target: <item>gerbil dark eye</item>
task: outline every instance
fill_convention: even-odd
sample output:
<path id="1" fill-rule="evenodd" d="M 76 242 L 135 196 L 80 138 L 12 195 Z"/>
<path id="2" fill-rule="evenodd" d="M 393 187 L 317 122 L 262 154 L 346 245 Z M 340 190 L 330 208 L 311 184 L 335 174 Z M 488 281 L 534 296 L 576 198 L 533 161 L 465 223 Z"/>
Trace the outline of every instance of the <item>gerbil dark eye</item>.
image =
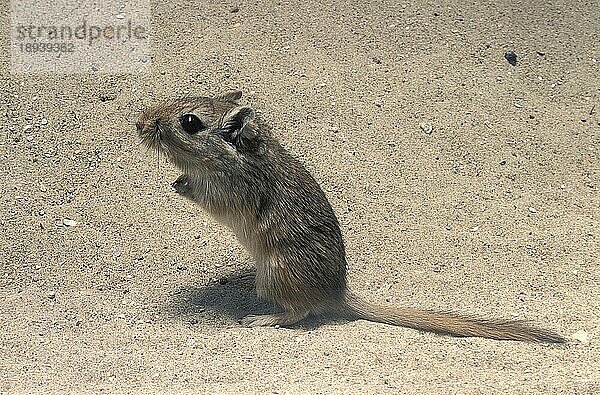
<path id="1" fill-rule="evenodd" d="M 184 114 L 180 119 L 180 123 L 182 128 L 186 133 L 191 134 L 195 134 L 205 128 L 201 121 L 196 115 L 192 114 Z"/>

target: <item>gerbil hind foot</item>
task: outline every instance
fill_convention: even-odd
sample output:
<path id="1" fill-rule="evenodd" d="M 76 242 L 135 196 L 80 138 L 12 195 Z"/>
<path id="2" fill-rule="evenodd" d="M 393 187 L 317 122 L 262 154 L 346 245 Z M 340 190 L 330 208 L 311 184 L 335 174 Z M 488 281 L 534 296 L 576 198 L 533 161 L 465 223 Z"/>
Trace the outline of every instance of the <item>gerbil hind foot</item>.
<path id="1" fill-rule="evenodd" d="M 303 312 L 287 311 L 285 312 L 276 314 L 256 315 L 248 315 L 241 320 L 241 324 L 248 327 L 269 326 L 287 326 L 292 325 L 298 322 L 307 317 L 309 313 L 308 311 Z"/>

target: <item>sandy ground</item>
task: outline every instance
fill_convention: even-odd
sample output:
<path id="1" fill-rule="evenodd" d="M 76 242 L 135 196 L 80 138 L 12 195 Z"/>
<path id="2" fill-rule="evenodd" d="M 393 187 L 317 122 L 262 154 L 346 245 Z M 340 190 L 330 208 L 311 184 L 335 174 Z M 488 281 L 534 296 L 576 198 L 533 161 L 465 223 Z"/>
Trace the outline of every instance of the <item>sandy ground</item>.
<path id="1" fill-rule="evenodd" d="M 0 198 L 0 392 L 5 393 L 481 393 L 600 393 L 600 138 L 599 7 L 597 1 L 518 2 L 355 2 L 324 1 L 296 3 L 281 1 L 266 5 L 239 3 L 239 12 L 229 12 L 234 3 L 156 2 L 153 6 L 154 72 L 142 75 L 9 75 L 8 4 L 2 3 Z M 244 90 L 244 102 L 261 111 L 285 146 L 303 161 L 321 184 L 338 215 L 346 239 L 352 287 L 361 295 L 380 302 L 531 320 L 571 339 L 565 346 L 451 338 L 362 321 L 333 323 L 319 318 L 289 329 L 239 327 L 238 320 L 247 313 L 271 308 L 256 301 L 251 284 L 241 278 L 254 264 L 230 233 L 168 187 L 179 172 L 139 147 L 134 125 L 136 114 L 149 104 L 185 94 L 210 95 L 230 87 Z M 508 64 L 503 53 L 511 48 L 519 56 L 516 68 Z M 77 226 L 64 226 L 64 218 L 76 221 Z"/>

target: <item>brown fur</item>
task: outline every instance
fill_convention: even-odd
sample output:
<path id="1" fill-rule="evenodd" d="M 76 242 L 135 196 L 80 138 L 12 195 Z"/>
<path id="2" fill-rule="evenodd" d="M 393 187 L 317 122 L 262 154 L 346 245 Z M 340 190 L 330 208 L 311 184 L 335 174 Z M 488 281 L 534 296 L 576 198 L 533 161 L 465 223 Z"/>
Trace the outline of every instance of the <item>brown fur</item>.
<path id="1" fill-rule="evenodd" d="M 239 240 L 252 255 L 257 264 L 256 287 L 259 297 L 276 302 L 284 309 L 284 313 L 245 317 L 241 322 L 248 326 L 291 325 L 311 314 L 332 311 L 341 313 L 357 318 L 457 336 L 477 336 L 489 338 L 549 342 L 563 342 L 564 338 L 554 333 L 513 321 L 485 319 L 448 313 L 378 306 L 364 301 L 349 291 L 346 281 L 346 260 L 344 244 L 337 219 L 324 193 L 303 165 L 288 153 L 270 134 L 267 127 L 258 120 L 250 107 L 237 105 L 242 92 L 231 91 L 214 98 L 202 97 L 180 99 L 156 105 L 143 113 L 137 123 L 138 134 L 148 146 L 166 155 L 184 173 L 172 184 L 177 192 L 199 204 L 217 220 L 231 227 Z M 183 130 L 181 118 L 185 114 L 194 114 L 202 122 L 203 128 L 193 135 Z"/>

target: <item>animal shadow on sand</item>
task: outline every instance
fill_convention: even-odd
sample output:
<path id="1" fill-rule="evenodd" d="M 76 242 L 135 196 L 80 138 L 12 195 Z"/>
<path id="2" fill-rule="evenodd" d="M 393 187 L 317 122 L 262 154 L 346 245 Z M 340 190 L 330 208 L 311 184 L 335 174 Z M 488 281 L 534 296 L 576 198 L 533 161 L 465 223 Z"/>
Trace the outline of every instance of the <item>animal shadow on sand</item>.
<path id="1" fill-rule="evenodd" d="M 191 324 L 203 324 L 224 327 L 238 324 L 243 317 L 249 314 L 270 314 L 282 311 L 280 307 L 275 304 L 259 300 L 255 291 L 255 270 L 250 268 L 244 268 L 224 276 L 206 285 L 194 287 L 182 287 L 174 294 L 171 302 L 170 309 L 174 317 L 185 321 Z M 323 324 L 342 321 L 347 321 L 347 319 L 333 314 L 311 316 L 289 327 L 310 330 L 315 329 Z"/>

